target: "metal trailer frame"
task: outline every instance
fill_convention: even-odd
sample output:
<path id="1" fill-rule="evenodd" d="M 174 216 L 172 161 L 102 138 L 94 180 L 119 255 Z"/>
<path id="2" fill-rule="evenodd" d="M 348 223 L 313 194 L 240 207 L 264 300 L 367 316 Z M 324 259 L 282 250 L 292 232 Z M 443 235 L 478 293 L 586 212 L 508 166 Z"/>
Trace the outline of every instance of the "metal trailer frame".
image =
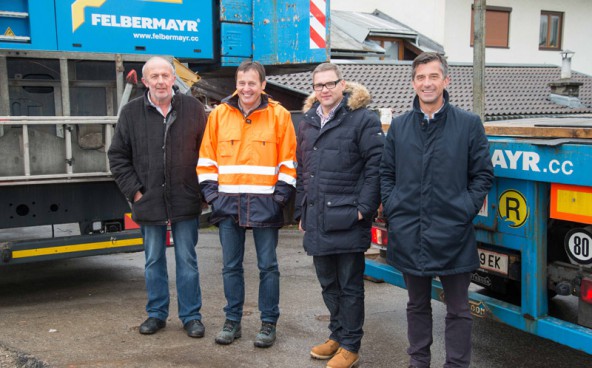
<path id="1" fill-rule="evenodd" d="M 129 230 L 113 233 L 109 233 L 63 237 L 35 240 L 29 240 L 12 242 L 0 243 L 0 266 L 20 264 L 78 257 L 101 255 L 126 252 L 136 252 L 143 251 L 143 241 L 140 230 Z"/>
<path id="2" fill-rule="evenodd" d="M 113 106 L 112 88 L 103 82 L 69 81 L 71 70 L 70 63 L 76 60 L 113 61 L 113 76 L 117 103 L 121 105 L 124 92 L 124 62 L 144 62 L 151 56 L 74 52 L 27 51 L 0 50 L 0 139 L 4 134 L 4 126 L 21 128 L 22 172 L 17 175 L 0 177 L 0 189 L 5 200 L 16 203 L 27 203 L 28 216 L 11 220 L 16 227 L 58 224 L 76 221 L 90 222 L 98 220 L 82 213 L 83 208 L 73 207 L 64 210 L 58 205 L 76 197 L 79 202 L 90 193 L 95 193 L 91 201 L 84 201 L 102 221 L 107 218 L 121 222 L 112 226 L 119 231 L 110 232 L 106 229 L 96 233 L 74 236 L 12 241 L 0 241 L 0 267 L 15 264 L 112 253 L 143 251 L 143 241 L 139 228 L 124 230 L 124 209 L 129 212 L 128 204 L 116 187 L 110 172 L 107 155 L 117 117 L 118 106 Z M 44 59 L 59 60 L 60 80 L 50 83 L 55 91 L 56 116 L 10 116 L 10 106 L 9 85 L 13 84 L 25 86 L 47 85 L 47 81 L 37 80 L 8 80 L 7 58 Z M 50 174 L 37 174 L 32 172 L 31 167 L 29 136 L 29 126 L 45 126 L 55 126 L 55 135 L 65 140 L 63 171 Z M 75 127 L 101 125 L 104 138 L 104 168 L 94 172 L 78 172 L 73 168 L 72 132 Z M 70 89 L 72 85 L 107 87 L 107 116 L 70 116 Z M 30 196 L 34 201 L 24 201 L 22 196 Z M 88 191 L 92 187 L 101 187 L 99 191 Z M 12 227 L 6 222 L 1 228 Z M 25 218 L 31 218 L 29 224 Z"/>
<path id="3" fill-rule="evenodd" d="M 592 329 L 549 316 L 548 311 L 547 278 L 547 221 L 549 217 L 550 191 L 550 183 L 569 184 L 592 187 L 592 142 L 588 140 L 566 139 L 545 140 L 493 137 L 489 137 L 491 152 L 497 154 L 498 160 L 493 159 L 496 181 L 489 195 L 488 208 L 490 212 L 487 217 L 478 217 L 475 221 L 477 241 L 521 252 L 521 305 L 519 306 L 474 292 L 469 295 L 471 311 L 474 316 L 493 319 L 530 333 L 588 353 L 592 355 Z M 498 216 L 495 200 L 504 188 L 516 188 L 523 193 L 529 208 L 529 218 L 522 227 L 512 228 Z M 366 260 L 365 275 L 405 288 L 405 283 L 401 272 L 390 266 L 371 260 Z M 444 302 L 442 284 L 435 279 L 432 283 L 432 298 Z M 512 160 L 503 160 L 504 155 L 510 153 Z"/>

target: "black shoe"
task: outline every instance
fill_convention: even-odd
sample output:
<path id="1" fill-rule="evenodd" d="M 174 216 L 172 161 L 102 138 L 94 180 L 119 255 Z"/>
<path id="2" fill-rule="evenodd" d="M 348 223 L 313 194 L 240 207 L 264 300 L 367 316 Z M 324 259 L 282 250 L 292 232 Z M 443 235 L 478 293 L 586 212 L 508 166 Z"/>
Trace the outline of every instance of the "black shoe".
<path id="1" fill-rule="evenodd" d="M 139 331 L 142 334 L 153 334 L 155 333 L 166 326 L 166 321 L 158 319 L 159 318 L 149 317 L 148 319 L 143 322 L 140 326 Z"/>
<path id="2" fill-rule="evenodd" d="M 200 338 L 204 337 L 205 332 L 205 328 L 201 321 L 199 320 L 192 320 L 184 324 L 184 328 L 187 332 L 188 337 Z"/>

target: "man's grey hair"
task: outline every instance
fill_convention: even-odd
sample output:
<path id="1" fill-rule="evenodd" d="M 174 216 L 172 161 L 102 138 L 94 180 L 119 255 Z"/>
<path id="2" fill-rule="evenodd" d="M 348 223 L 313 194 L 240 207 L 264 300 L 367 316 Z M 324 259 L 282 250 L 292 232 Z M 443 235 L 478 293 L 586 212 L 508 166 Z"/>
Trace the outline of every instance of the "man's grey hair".
<path id="1" fill-rule="evenodd" d="M 412 81 L 415 77 L 417 67 L 422 64 L 426 64 L 435 61 L 439 61 L 441 70 L 444 78 L 446 78 L 448 74 L 448 65 L 446 60 L 443 55 L 435 52 L 423 52 L 414 59 L 412 65 Z"/>
<path id="2" fill-rule="evenodd" d="M 158 60 L 166 62 L 169 66 L 170 66 L 173 77 L 175 74 L 175 69 L 172 63 L 168 60 L 162 57 L 158 56 L 154 56 L 147 60 L 145 64 L 143 65 L 142 70 L 142 78 L 146 77 L 146 73 L 148 69 L 149 65 Z"/>

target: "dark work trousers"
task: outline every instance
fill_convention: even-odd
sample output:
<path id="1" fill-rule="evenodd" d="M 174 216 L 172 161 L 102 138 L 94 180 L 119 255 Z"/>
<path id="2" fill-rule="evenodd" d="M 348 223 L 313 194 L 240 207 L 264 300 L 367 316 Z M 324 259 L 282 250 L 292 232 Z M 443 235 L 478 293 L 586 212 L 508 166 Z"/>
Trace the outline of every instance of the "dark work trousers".
<path id="1" fill-rule="evenodd" d="M 330 313 L 330 319 L 329 328 L 331 333 L 329 338 L 338 342 L 343 349 L 356 353 L 359 351 L 363 334 L 364 312 L 364 282 L 363 277 L 365 266 L 365 258 L 363 252 L 318 256 L 314 256 L 313 259 L 318 279 L 321 285 L 323 299 Z"/>
<path id="2" fill-rule="evenodd" d="M 444 368 L 466 368 L 470 366 L 471 350 L 471 339 L 472 319 L 468 299 L 468 290 L 470 283 L 470 273 L 457 274 L 439 277 L 443 287 L 447 312 L 445 320 L 445 342 L 446 360 Z M 432 277 L 423 277 L 404 274 L 404 278 L 406 283 L 409 299 L 407 306 L 408 339 L 410 345 L 407 352 L 410 356 L 410 364 L 415 367 L 422 368 L 429 368 L 431 359 L 430 348 L 433 340 L 432 335 L 431 281 Z"/>

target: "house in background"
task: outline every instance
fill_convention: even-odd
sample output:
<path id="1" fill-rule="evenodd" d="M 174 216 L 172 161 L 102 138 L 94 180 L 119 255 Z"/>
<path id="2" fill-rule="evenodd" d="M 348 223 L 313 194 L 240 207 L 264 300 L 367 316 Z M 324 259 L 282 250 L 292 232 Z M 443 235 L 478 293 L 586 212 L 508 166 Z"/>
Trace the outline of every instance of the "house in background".
<path id="1" fill-rule="evenodd" d="M 559 51 L 568 50 L 575 52 L 572 61 L 572 69 L 592 76 L 592 44 L 590 40 L 592 29 L 590 22 L 592 18 L 592 0 L 487 0 L 486 23 L 486 63 L 538 64 L 553 65 L 560 65 L 562 61 Z M 473 0 L 363 0 L 331 0 L 331 11 L 351 11 L 372 13 L 375 9 L 380 8 L 382 12 L 442 46 L 449 62 L 473 62 L 472 35 L 472 14 Z"/>
<path id="2" fill-rule="evenodd" d="M 440 53 L 445 53 L 441 45 L 382 12 L 377 10 L 371 13 L 331 10 L 331 20 L 330 55 L 332 59 L 367 60 L 412 60 L 423 51 L 434 51 Z"/>

